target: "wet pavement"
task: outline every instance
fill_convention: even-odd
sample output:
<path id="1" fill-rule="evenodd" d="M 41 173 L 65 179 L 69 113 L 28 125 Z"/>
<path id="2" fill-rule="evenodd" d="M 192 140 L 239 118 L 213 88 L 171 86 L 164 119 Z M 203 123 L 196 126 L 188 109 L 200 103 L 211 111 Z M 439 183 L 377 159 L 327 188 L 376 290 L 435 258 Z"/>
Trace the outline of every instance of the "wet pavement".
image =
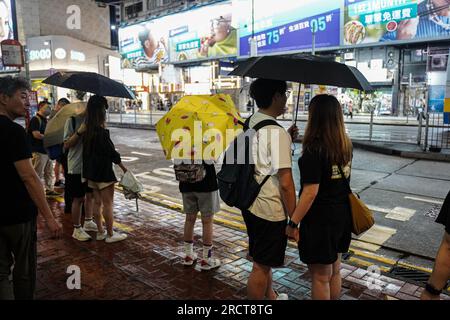
<path id="1" fill-rule="evenodd" d="M 50 239 L 41 219 L 38 224 L 38 261 L 36 299 L 175 299 L 240 300 L 246 298 L 246 283 L 252 265 L 247 258 L 247 238 L 246 233 L 215 224 L 214 252 L 222 261 L 222 267 L 209 271 L 201 271 L 198 266 L 186 267 L 181 264 L 183 245 L 182 235 L 184 222 L 184 216 L 179 212 L 143 201 L 139 201 L 139 212 L 135 212 L 136 206 L 134 201 L 125 200 L 121 193 L 116 193 L 114 211 L 118 229 L 128 234 L 129 238 L 122 242 L 110 244 L 100 241 L 79 242 L 71 237 L 72 229 L 70 215 L 64 213 L 62 199 L 49 199 L 50 206 L 64 226 L 64 236 L 57 240 Z M 383 299 L 417 300 L 423 289 L 415 284 L 372 273 L 348 264 L 342 264 L 343 288 L 341 300 L 378 300 Z M 288 247 L 286 256 L 285 267 L 273 270 L 274 288 L 279 291 L 288 293 L 290 299 L 310 299 L 310 277 L 305 265 L 300 262 L 296 248 Z M 66 272 L 70 266 L 80 267 L 81 289 L 67 289 L 72 275 Z M 201 224 L 198 220 L 195 230 L 195 249 L 201 254 Z M 368 283 L 377 288 L 368 289 Z M 441 296 L 445 299 L 450 299 L 446 294 Z"/>

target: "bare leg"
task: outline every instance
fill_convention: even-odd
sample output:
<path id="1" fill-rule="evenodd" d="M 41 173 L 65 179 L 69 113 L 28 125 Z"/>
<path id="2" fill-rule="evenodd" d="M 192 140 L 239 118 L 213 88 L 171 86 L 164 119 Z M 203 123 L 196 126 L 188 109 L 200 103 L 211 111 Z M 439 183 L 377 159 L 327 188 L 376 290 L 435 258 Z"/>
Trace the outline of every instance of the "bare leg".
<path id="1" fill-rule="evenodd" d="M 81 206 L 84 200 L 84 198 L 73 198 L 72 205 L 72 218 L 73 224 L 74 226 L 78 226 L 81 225 Z"/>
<path id="2" fill-rule="evenodd" d="M 86 193 L 85 201 L 84 206 L 85 204 L 85 219 L 92 219 L 93 217 L 93 208 L 94 198 L 92 193 Z"/>
<path id="3" fill-rule="evenodd" d="M 114 223 L 113 214 L 113 210 L 114 188 L 114 184 L 113 184 L 101 190 L 100 189 L 100 194 L 103 206 L 103 208 L 102 213 L 105 220 L 106 226 L 107 231 L 109 236 L 113 236 L 113 221 Z"/>
<path id="4" fill-rule="evenodd" d="M 340 272 L 341 258 L 341 254 L 338 254 L 338 258 L 336 262 L 332 264 L 332 275 L 330 285 L 330 296 L 331 300 L 337 300 L 340 298 L 341 292 L 342 281 Z"/>
<path id="5" fill-rule="evenodd" d="M 332 264 L 327 265 L 319 264 L 312 264 L 307 266 L 308 267 L 312 277 L 312 300 L 330 300 L 330 285 L 332 274 Z"/>
<path id="6" fill-rule="evenodd" d="M 86 196 L 87 200 L 89 196 L 91 199 L 92 197 L 92 210 L 95 222 L 96 222 L 98 229 L 98 233 L 102 234 L 104 230 L 103 229 L 103 224 L 101 210 L 102 212 L 102 204 L 100 192 L 97 190 L 95 190 L 91 193 L 87 193 Z"/>
<path id="7" fill-rule="evenodd" d="M 193 233 L 196 220 L 197 216 L 197 213 L 193 214 L 186 214 L 186 218 L 184 228 L 184 241 L 187 242 L 193 242 Z"/>
<path id="8" fill-rule="evenodd" d="M 270 286 L 269 281 L 271 268 L 254 262 L 253 264 L 253 268 L 248 280 L 248 285 L 247 291 L 248 299 L 255 300 L 264 300 L 268 287 Z"/>
<path id="9" fill-rule="evenodd" d="M 209 216 L 205 217 L 202 214 L 201 220 L 202 218 L 202 233 L 203 245 L 207 246 L 211 246 L 212 244 L 213 230 L 213 216 Z"/>
<path id="10" fill-rule="evenodd" d="M 272 285 L 272 269 L 270 269 L 269 274 L 267 288 L 266 293 L 265 295 L 268 300 L 276 300 L 277 296 L 274 291 Z"/>
<path id="11" fill-rule="evenodd" d="M 450 278 L 450 234 L 445 232 L 439 249 L 437 255 L 434 266 L 433 271 L 428 281 L 433 287 L 439 290 L 442 289 Z M 441 298 L 436 295 L 432 295 L 428 292 L 425 289 L 422 293 L 421 298 L 423 300 L 438 300 Z"/>

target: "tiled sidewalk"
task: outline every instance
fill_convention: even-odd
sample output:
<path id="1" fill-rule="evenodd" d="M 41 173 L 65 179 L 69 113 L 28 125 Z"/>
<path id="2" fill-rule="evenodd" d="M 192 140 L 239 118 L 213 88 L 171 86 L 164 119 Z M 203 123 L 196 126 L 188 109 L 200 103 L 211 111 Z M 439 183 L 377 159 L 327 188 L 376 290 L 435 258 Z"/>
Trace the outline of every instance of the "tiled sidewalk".
<path id="1" fill-rule="evenodd" d="M 126 201 L 121 193 L 115 193 L 115 216 L 118 228 L 128 233 L 130 237 L 123 242 L 108 244 L 103 241 L 80 242 L 71 238 L 72 228 L 70 215 L 63 214 L 63 204 L 55 201 L 50 201 L 52 209 L 57 214 L 64 226 L 64 235 L 62 239 L 50 240 L 41 220 L 38 225 L 38 265 L 36 299 L 245 299 L 247 279 L 252 265 L 247 259 L 247 237 L 245 233 L 216 225 L 214 244 L 216 253 L 222 260 L 222 267 L 212 271 L 200 271 L 199 267 L 186 267 L 181 264 L 183 248 L 182 236 L 184 221 L 184 216 L 178 212 L 141 201 L 139 203 L 140 211 L 136 214 L 134 201 Z M 368 290 L 366 283 L 368 276 L 367 271 L 347 264 L 342 264 L 343 286 L 342 300 L 365 299 L 417 299 L 423 289 L 415 285 L 383 276 L 379 278 L 382 291 Z M 279 291 L 288 293 L 290 299 L 310 299 L 310 278 L 305 265 L 299 261 L 297 250 L 288 247 L 285 268 L 273 270 L 274 287 Z M 81 290 L 68 290 L 66 283 L 69 276 L 66 271 L 70 265 L 77 265 L 81 271 Z M 201 255 L 201 222 L 197 221 L 195 232 L 195 247 Z M 442 295 L 446 300 L 450 297 Z"/>

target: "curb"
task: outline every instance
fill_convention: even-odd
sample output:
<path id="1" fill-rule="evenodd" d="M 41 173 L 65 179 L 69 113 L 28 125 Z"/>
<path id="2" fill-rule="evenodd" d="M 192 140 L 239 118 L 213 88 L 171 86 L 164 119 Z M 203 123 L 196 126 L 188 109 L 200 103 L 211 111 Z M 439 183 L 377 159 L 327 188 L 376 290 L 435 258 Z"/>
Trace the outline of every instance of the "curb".
<path id="1" fill-rule="evenodd" d="M 427 160 L 437 161 L 444 162 L 450 162 L 450 154 L 435 153 L 423 151 L 422 152 L 418 151 L 404 151 L 397 149 L 394 147 L 389 147 L 377 145 L 370 144 L 364 141 L 356 140 L 352 140 L 352 145 L 356 148 L 369 151 L 389 155 L 393 155 L 405 158 L 409 158 Z"/>

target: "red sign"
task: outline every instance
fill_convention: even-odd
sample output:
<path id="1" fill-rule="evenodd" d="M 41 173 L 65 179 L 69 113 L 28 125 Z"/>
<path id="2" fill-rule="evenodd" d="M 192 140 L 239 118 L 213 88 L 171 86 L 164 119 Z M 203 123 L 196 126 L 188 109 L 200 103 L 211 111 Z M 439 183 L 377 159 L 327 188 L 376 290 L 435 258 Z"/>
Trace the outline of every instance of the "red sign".
<path id="1" fill-rule="evenodd" d="M 19 41 L 12 39 L 7 39 L 0 43 L 1 48 L 3 65 L 7 67 L 23 67 L 24 63 L 23 48 Z"/>
<path id="2" fill-rule="evenodd" d="M 37 91 L 29 91 L 28 93 L 28 97 L 29 107 L 27 110 L 26 116 L 25 117 L 26 127 L 28 128 L 31 118 L 37 113 L 38 99 L 38 95 Z"/>

